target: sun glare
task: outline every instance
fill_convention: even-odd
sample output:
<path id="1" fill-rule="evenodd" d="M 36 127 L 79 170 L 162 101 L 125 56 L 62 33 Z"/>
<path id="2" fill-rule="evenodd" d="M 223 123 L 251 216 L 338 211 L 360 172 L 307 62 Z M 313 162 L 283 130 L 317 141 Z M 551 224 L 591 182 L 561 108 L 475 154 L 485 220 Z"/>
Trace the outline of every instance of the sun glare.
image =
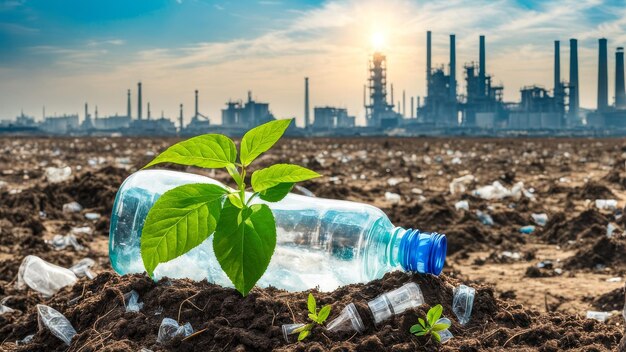
<path id="1" fill-rule="evenodd" d="M 371 43 L 374 50 L 381 50 L 385 42 L 385 39 L 383 33 L 379 32 L 374 32 L 371 37 Z"/>

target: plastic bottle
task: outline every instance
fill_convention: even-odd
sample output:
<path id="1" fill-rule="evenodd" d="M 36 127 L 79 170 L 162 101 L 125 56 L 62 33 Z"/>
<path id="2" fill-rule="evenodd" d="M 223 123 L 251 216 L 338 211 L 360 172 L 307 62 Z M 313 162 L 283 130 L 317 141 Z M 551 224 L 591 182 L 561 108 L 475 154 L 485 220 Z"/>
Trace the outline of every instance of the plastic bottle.
<path id="1" fill-rule="evenodd" d="M 268 203 L 274 215 L 277 226 L 277 244 L 269 267 L 257 284 L 262 287 L 271 286 L 292 291 L 306 290 L 317 286 L 325 292 L 347 284 L 365 282 L 382 277 L 386 273 L 397 269 L 438 275 L 443 268 L 447 244 L 445 235 L 395 227 L 381 210 L 369 205 L 346 201 L 307 197 L 289 193 L 281 202 Z M 145 219 L 151 207 L 161 194 L 180 185 L 192 183 L 209 183 L 224 186 L 211 178 L 193 174 L 162 170 L 141 170 L 127 178 L 118 191 L 111 216 L 109 251 L 113 268 L 120 274 L 145 272 L 140 253 L 140 236 Z M 203 279 L 225 286 L 233 286 L 219 266 L 212 249 L 212 237 L 184 255 L 169 262 L 160 264 L 154 272 L 156 279 L 161 277 Z"/>

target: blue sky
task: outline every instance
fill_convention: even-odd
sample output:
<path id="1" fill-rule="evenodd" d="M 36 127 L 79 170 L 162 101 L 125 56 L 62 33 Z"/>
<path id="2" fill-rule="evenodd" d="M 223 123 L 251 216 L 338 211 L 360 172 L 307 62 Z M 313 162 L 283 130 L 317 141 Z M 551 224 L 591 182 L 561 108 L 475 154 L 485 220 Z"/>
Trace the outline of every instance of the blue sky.
<path id="1" fill-rule="evenodd" d="M 150 101 L 154 115 L 176 116 L 178 103 L 184 103 L 190 116 L 194 89 L 201 91 L 201 110 L 217 123 L 220 119 L 219 111 L 227 100 L 244 98 L 249 88 L 259 100 L 270 102 L 272 110 L 280 117 L 302 116 L 302 87 L 305 74 L 311 78 L 312 105 L 334 105 L 347 107 L 353 115 L 362 116 L 361 90 L 366 78 L 367 56 L 373 51 L 369 40 L 373 33 L 381 33 L 385 39 L 384 49 L 389 61 L 389 78 L 398 93 L 405 88 L 408 95 L 424 95 L 425 30 L 433 30 L 434 62 L 447 63 L 448 34 L 456 33 L 458 58 L 457 79 L 461 80 L 462 64 L 477 60 L 478 34 L 487 35 L 488 69 L 496 82 L 505 84 L 505 99 L 515 101 L 520 87 L 536 83 L 551 89 L 553 40 L 562 39 L 562 72 L 567 80 L 568 38 L 573 37 L 580 39 L 581 99 L 583 106 L 594 107 L 597 71 L 597 37 L 609 38 L 611 85 L 613 74 L 613 54 L 615 46 L 626 45 L 626 11 L 621 0 L 571 0 L 549 1 L 521 0 L 450 0 L 446 1 L 408 0 L 371 1 L 367 0 L 263 0 L 257 1 L 181 0 L 0 0 L 0 118 L 10 118 L 23 110 L 40 118 L 43 104 L 49 113 L 80 112 L 85 101 L 99 106 L 100 116 L 125 112 L 125 91 L 141 80 L 144 84 L 144 101 Z"/>

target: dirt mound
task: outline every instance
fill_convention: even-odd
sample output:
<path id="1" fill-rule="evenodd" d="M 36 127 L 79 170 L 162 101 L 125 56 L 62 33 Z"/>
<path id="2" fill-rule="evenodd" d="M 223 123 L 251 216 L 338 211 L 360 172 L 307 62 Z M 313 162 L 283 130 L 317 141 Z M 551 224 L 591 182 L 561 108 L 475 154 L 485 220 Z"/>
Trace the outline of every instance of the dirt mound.
<path id="1" fill-rule="evenodd" d="M 592 300 L 592 304 L 594 308 L 600 311 L 612 311 L 616 310 L 620 311 L 624 309 L 625 297 L 624 289 L 623 287 L 611 291 L 597 297 Z"/>
<path id="2" fill-rule="evenodd" d="M 569 191 L 567 197 L 573 199 L 582 200 L 589 199 L 593 200 L 598 199 L 610 199 L 615 197 L 615 195 L 609 188 L 604 185 L 594 181 L 589 181 L 581 187 L 575 187 L 573 190 Z"/>
<path id="3" fill-rule="evenodd" d="M 626 239 L 622 237 L 617 237 L 609 238 L 605 236 L 598 239 L 594 242 L 586 245 L 579 249 L 576 254 L 565 261 L 564 267 L 568 269 L 601 269 L 607 267 L 613 270 L 622 270 L 626 268 L 626 256 L 623 254 L 626 253 Z"/>
<path id="4" fill-rule="evenodd" d="M 606 227 L 609 221 L 606 217 L 594 208 L 590 208 L 574 216 L 568 217 L 565 213 L 561 212 L 554 214 L 549 220 L 539 235 L 544 240 L 552 244 L 567 245 L 569 241 L 576 241 L 581 238 L 586 238 L 593 237 L 597 238 L 606 233 Z"/>
<path id="5" fill-rule="evenodd" d="M 439 350 L 429 341 L 412 336 L 408 331 L 411 325 L 417 323 L 418 316 L 425 316 L 428 306 L 440 303 L 444 306 L 444 314 L 454 322 L 451 331 L 455 336 L 442 350 L 497 350 L 505 347 L 520 350 L 533 350 L 546 345 L 561 349 L 591 347 L 606 352 L 617 345 L 622 335 L 616 327 L 602 326 L 597 322 L 556 314 L 546 316 L 525 309 L 520 305 L 505 304 L 495 297 L 492 288 L 476 284 L 477 292 L 471 322 L 466 326 L 461 328 L 451 310 L 453 287 L 459 283 L 452 278 L 411 275 L 396 272 L 364 285 L 349 285 L 330 293 L 315 293 L 320 304 L 333 304 L 332 319 L 347 303 L 354 302 L 358 306 L 366 326 L 365 334 L 341 333 L 333 334 L 317 330 L 306 342 L 286 344 L 280 330 L 281 324 L 306 321 L 306 293 L 289 293 L 274 289 L 254 289 L 249 296 L 242 298 L 236 291 L 207 283 L 184 280 L 165 280 L 155 283 L 145 276 L 139 275 L 121 277 L 108 272 L 99 275 L 92 281 L 81 280 L 71 289 L 65 289 L 45 303 L 61 312 L 70 320 L 77 331 L 69 350 L 98 350 L 106 346 L 111 350 L 138 350 L 142 347 L 157 350 L 195 351 L 218 350 L 263 351 L 323 351 L 327 350 L 360 351 L 380 351 Z M 30 300 L 24 313 L 11 313 L 7 323 L 0 327 L 0 340 L 4 341 L 3 350 L 18 351 L 46 350 L 51 351 L 65 351 L 67 347 L 47 331 L 37 331 L 37 316 Z M 427 304 L 413 311 L 408 311 L 376 327 L 366 313 L 365 302 L 384 292 L 395 288 L 411 280 L 420 285 Z M 182 323 L 190 322 L 196 333 L 184 339 L 177 338 L 164 345 L 155 344 L 159 325 L 164 317 L 171 317 Z M 123 295 L 135 289 L 145 304 L 140 312 L 125 312 Z M 12 342 L 34 333 L 33 343 L 17 346 Z M 482 331 L 482 338 L 477 338 L 475 331 Z"/>

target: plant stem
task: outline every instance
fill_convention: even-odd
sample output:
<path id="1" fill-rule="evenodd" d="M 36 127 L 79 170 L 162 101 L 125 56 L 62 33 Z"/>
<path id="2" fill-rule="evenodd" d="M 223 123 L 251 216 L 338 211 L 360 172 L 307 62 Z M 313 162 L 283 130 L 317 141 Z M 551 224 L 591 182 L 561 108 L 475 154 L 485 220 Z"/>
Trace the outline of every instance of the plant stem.
<path id="1" fill-rule="evenodd" d="M 245 181 L 245 177 L 246 173 L 245 166 L 242 165 L 241 173 L 242 183 L 241 181 L 239 192 L 240 190 L 240 197 L 241 203 L 245 206 L 246 206 L 245 197 L 245 187 L 246 189 Z"/>

